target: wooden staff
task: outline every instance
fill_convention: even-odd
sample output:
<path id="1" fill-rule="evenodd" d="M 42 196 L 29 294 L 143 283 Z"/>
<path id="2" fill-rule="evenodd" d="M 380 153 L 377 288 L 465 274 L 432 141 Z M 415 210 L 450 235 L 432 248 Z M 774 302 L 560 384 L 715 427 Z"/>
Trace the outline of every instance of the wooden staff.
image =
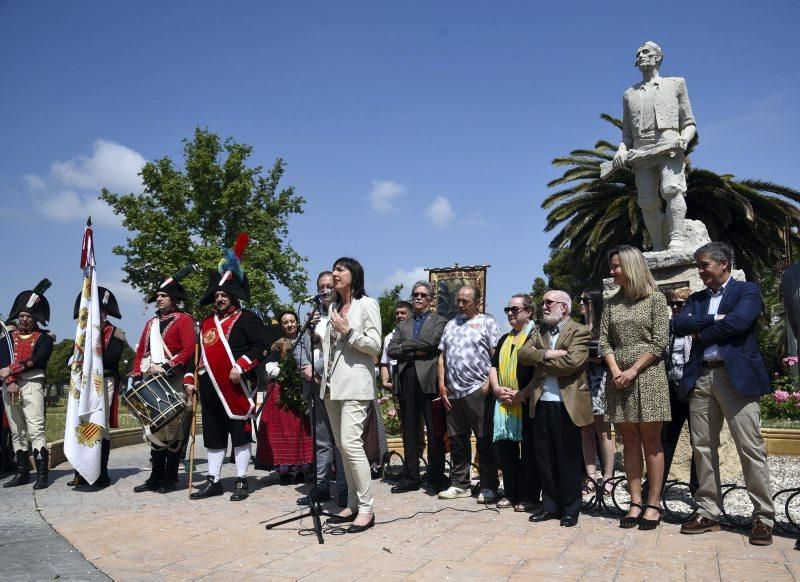
<path id="1" fill-rule="evenodd" d="M 199 388 L 199 378 L 198 374 L 199 362 L 199 353 L 200 347 L 199 340 L 200 332 L 198 325 L 195 331 L 196 339 L 195 343 L 194 366 L 193 380 L 195 389 L 192 395 L 192 424 L 191 428 L 190 461 L 187 487 L 188 493 L 191 499 L 194 464 L 197 423 L 197 396 Z"/>

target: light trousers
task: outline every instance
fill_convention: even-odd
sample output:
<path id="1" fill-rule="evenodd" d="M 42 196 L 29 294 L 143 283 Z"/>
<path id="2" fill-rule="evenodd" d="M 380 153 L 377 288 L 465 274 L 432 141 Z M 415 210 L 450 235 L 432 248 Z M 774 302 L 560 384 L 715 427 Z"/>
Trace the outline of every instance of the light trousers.
<path id="1" fill-rule="evenodd" d="M 46 448 L 44 392 L 43 378 L 25 380 L 20 378 L 17 383 L 20 388 L 20 403 L 12 406 L 5 387 L 3 391 L 4 404 L 12 435 L 12 443 L 15 451 L 29 451 L 33 449 L 38 450 Z"/>
<path id="2" fill-rule="evenodd" d="M 371 485 L 371 475 L 370 466 L 364 448 L 362 435 L 369 405 L 372 400 L 330 400 L 329 395 L 327 390 L 324 401 L 336 445 L 341 453 L 348 487 L 348 507 L 354 512 L 373 514 L 373 495 Z"/>
<path id="3" fill-rule="evenodd" d="M 694 497 L 700 516 L 715 520 L 720 519 L 722 498 L 718 451 L 723 420 L 727 422 L 741 462 L 746 489 L 754 506 L 753 515 L 769 526 L 773 526 L 775 511 L 770 489 L 770 482 L 766 450 L 760 429 L 759 395 L 743 395 L 735 389 L 727 371 L 724 367 L 711 369 L 703 367 L 690 398 L 690 427 L 696 468 L 699 485 Z"/>

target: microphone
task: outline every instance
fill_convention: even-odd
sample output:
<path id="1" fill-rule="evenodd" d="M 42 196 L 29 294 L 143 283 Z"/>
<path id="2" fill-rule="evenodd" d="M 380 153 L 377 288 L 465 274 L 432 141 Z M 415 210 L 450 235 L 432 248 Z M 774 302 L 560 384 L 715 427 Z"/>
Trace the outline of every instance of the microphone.
<path id="1" fill-rule="evenodd" d="M 323 292 L 316 295 L 307 297 L 302 300 L 303 303 L 318 303 L 323 299 L 329 297 L 333 292 L 329 288 Z"/>

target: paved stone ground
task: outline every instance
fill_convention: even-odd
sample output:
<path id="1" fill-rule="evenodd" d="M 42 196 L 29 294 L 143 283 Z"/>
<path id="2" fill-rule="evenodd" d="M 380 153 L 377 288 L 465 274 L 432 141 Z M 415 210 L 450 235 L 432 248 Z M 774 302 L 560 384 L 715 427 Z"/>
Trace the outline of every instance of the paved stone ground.
<path id="1" fill-rule="evenodd" d="M 323 546 L 305 528 L 311 527 L 310 517 L 266 532 L 264 523 L 296 511 L 300 486 L 279 486 L 276 477 L 257 470 L 250 479 L 252 496 L 242 503 L 231 503 L 227 495 L 202 501 L 189 501 L 186 488 L 166 495 L 154 493 L 133 494 L 132 487 L 146 479 L 148 454 L 145 444 L 112 450 L 111 465 L 114 485 L 102 491 L 73 491 L 64 486 L 70 475 L 64 464 L 52 472 L 55 484 L 35 496 L 43 517 L 93 564 L 115 580 L 231 579 L 240 576 L 274 579 L 476 579 L 723 580 L 800 580 L 800 552 L 793 550 L 794 539 L 776 536 L 774 545 L 764 548 L 751 547 L 741 532 L 727 531 L 694 536 L 679 535 L 677 526 L 666 524 L 651 532 L 620 530 L 612 517 L 582 516 L 576 528 L 560 528 L 557 522 L 529 523 L 527 514 L 484 509 L 469 498 L 444 503 L 422 492 L 391 495 L 388 483 L 375 482 L 377 527 L 357 535 L 337 535 L 341 531 L 327 526 Z M 13 493 L 15 502 L 3 495 L 3 511 L 19 513 L 16 524 L 21 531 L 48 531 L 33 512 L 29 489 Z M 47 573 L 88 580 L 100 573 L 89 571 L 83 576 L 76 563 L 58 571 L 58 561 L 48 557 Z M 3 544 L 0 578 L 5 578 L 13 546 Z M 226 464 L 223 471 L 225 489 L 232 490 L 233 466 Z M 31 567 L 38 567 L 39 556 L 22 542 Z M 15 574 L 26 580 L 24 565 L 12 557 Z M 39 579 L 39 570 L 31 570 L 26 578 Z M 62 543 L 49 537 L 53 548 Z M 17 504 L 29 506 L 24 512 Z"/>
<path id="2" fill-rule="evenodd" d="M 108 580 L 107 576 L 98 570 L 77 550 L 45 521 L 37 508 L 32 485 L 28 485 L 9 489 L 0 489 L 0 579 L 12 581 L 23 580 Z"/>

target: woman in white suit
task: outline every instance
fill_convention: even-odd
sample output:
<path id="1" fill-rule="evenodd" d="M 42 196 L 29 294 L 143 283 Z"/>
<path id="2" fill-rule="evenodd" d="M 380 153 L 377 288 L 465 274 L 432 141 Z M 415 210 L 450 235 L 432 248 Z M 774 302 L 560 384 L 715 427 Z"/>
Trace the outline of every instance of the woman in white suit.
<path id="1" fill-rule="evenodd" d="M 329 519 L 327 523 L 350 523 L 347 533 L 357 533 L 372 527 L 375 523 L 370 467 L 363 445 L 362 434 L 369 405 L 375 397 L 375 371 L 374 358 L 381 354 L 381 318 L 377 301 L 367 296 L 364 289 L 364 271 L 360 263 L 353 258 L 342 257 L 335 262 L 332 270 L 336 300 L 330 307 L 328 320 L 320 327 L 324 362 L 320 395 L 326 407 L 336 443 L 342 455 L 349 494 L 347 507 L 337 516 Z"/>

